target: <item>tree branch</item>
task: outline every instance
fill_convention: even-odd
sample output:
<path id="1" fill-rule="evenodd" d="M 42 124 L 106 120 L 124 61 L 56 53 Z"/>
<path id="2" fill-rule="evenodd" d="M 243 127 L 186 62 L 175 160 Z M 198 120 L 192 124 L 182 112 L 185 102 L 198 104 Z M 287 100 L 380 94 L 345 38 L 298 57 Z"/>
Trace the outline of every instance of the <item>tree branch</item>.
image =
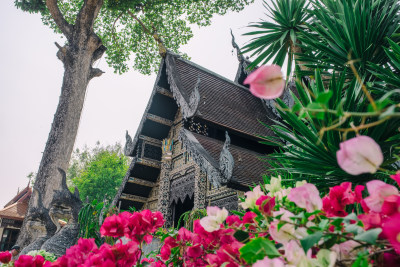
<path id="1" fill-rule="evenodd" d="M 154 40 L 158 43 L 159 48 L 159 52 L 160 56 L 165 57 L 167 50 L 162 40 L 158 34 L 157 35 L 157 31 L 153 23 L 152 26 L 153 32 L 150 31 L 138 17 L 129 10 L 128 9 L 128 14 L 138 22 L 140 22 L 139 23 L 145 32 L 146 33 L 152 36 Z"/>
<path id="2" fill-rule="evenodd" d="M 99 13 L 104 2 L 103 0 L 85 0 L 83 5 L 79 12 L 77 17 L 76 20 L 75 25 L 78 31 L 88 31 L 85 36 L 90 36 L 90 33 L 93 32 L 93 27 L 95 20 L 97 17 Z"/>
<path id="3" fill-rule="evenodd" d="M 63 15 L 59 9 L 57 2 L 57 0 L 46 0 L 46 5 L 51 15 L 58 27 L 64 35 L 69 41 L 72 36 L 72 30 L 73 26 L 66 21 Z"/>

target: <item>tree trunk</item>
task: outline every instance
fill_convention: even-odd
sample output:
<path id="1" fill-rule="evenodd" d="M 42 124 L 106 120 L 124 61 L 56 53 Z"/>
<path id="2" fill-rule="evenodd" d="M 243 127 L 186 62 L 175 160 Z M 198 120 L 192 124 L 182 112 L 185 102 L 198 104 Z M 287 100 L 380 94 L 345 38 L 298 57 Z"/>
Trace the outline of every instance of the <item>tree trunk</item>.
<path id="1" fill-rule="evenodd" d="M 57 0 L 47 0 L 46 3 L 51 14 L 56 23 L 68 40 L 68 45 L 64 47 L 57 45 L 59 49 L 57 55 L 64 65 L 64 74 L 59 103 L 56 111 L 37 175 L 34 187 L 42 197 L 44 207 L 49 209 L 54 195 L 54 190 L 60 190 L 62 183 L 62 175 L 58 169 L 59 168 L 66 172 L 68 168 L 77 133 L 88 84 L 91 79 L 102 74 L 102 70 L 92 68 L 93 63 L 103 55 L 105 49 L 100 39 L 93 31 L 93 23 L 103 3 L 103 0 L 85 0 L 84 4 L 79 12 L 75 25 L 68 24 L 64 19 L 57 6 Z M 25 246 L 33 241 L 26 228 L 25 219 L 17 243 L 21 246 Z M 28 214 L 34 211 L 34 206 L 37 201 L 35 195 L 32 195 L 29 205 Z"/>

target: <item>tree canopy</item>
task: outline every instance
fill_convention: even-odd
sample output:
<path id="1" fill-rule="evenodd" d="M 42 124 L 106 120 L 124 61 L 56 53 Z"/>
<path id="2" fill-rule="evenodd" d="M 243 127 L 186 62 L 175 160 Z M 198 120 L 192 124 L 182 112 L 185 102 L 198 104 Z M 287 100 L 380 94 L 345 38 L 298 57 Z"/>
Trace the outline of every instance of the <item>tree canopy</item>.
<path id="1" fill-rule="evenodd" d="M 72 156 L 70 166 L 67 173 L 67 180 L 69 188 L 73 191 L 76 186 L 78 188 L 81 200 L 84 201 L 88 198 L 90 202 L 94 200 L 102 201 L 106 195 L 107 200 L 111 200 L 116 193 L 129 166 L 129 160 L 121 151 L 121 145 L 117 143 L 117 144 L 110 146 L 102 146 L 98 142 L 96 146 L 92 149 L 85 147 L 81 150 L 77 149 L 74 151 Z"/>
<path id="2" fill-rule="evenodd" d="M 230 11 L 239 12 L 247 5 L 255 1 L 253 0 L 175 0 L 171 1 L 159 0 L 105 0 L 101 10 L 94 24 L 94 30 L 107 48 L 106 55 L 106 62 L 118 73 L 123 73 L 129 70 L 131 64 L 132 68 L 144 74 L 150 74 L 158 69 L 159 61 L 160 45 L 176 53 L 181 45 L 186 44 L 193 35 L 189 24 L 204 26 L 210 25 L 213 15 L 223 15 Z M 44 2 L 40 0 L 15 0 L 15 5 L 25 11 L 41 13 L 43 23 L 54 29 L 57 33 L 61 33 Z M 65 19 L 69 24 L 73 25 L 84 2 L 83 0 L 58 1 L 58 6 Z"/>

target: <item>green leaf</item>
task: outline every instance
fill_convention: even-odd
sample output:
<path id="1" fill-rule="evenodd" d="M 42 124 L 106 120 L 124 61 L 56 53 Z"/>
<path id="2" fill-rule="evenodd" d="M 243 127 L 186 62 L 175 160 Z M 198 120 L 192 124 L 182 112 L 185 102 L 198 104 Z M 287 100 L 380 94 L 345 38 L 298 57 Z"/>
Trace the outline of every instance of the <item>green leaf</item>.
<path id="1" fill-rule="evenodd" d="M 249 237 L 249 234 L 247 232 L 240 230 L 239 230 L 234 233 L 234 237 L 240 242 L 244 243 L 244 241 L 248 241 Z"/>
<path id="2" fill-rule="evenodd" d="M 291 39 L 294 44 L 296 43 L 296 35 L 293 29 L 290 30 L 290 35 Z"/>
<path id="3" fill-rule="evenodd" d="M 365 242 L 369 244 L 375 244 L 378 237 L 382 230 L 381 228 L 374 228 L 376 229 L 371 229 L 360 234 L 354 237 L 355 240 Z"/>
<path id="4" fill-rule="evenodd" d="M 241 258 L 243 258 L 247 263 L 252 264 L 256 262 L 257 260 L 261 260 L 267 256 L 270 258 L 280 257 L 281 255 L 278 251 L 273 243 L 269 240 L 265 238 L 256 238 L 249 242 L 241 248 L 239 249 Z"/>
<path id="5" fill-rule="evenodd" d="M 359 220 L 356 214 L 355 213 L 351 213 L 349 214 L 342 219 L 349 221 L 350 220 L 358 221 Z"/>
<path id="6" fill-rule="evenodd" d="M 329 226 L 329 221 L 328 219 L 324 219 L 320 221 L 319 226 L 322 230 L 323 229 L 327 228 L 328 224 Z"/>
<path id="7" fill-rule="evenodd" d="M 281 228 L 282 227 L 288 222 L 284 221 L 280 221 L 277 226 L 277 228 L 278 232 Z"/>
<path id="8" fill-rule="evenodd" d="M 302 246 L 305 253 L 312 247 L 319 242 L 323 235 L 324 234 L 320 231 L 318 231 L 300 240 L 300 242 Z"/>
<path id="9" fill-rule="evenodd" d="M 364 232 L 362 227 L 361 227 L 356 224 L 352 224 L 345 226 L 345 231 L 350 233 L 354 233 L 352 234 L 357 235 L 363 232 Z"/>
<path id="10" fill-rule="evenodd" d="M 326 91 L 328 92 L 319 93 L 316 99 L 317 102 L 327 105 L 329 101 L 333 95 L 333 91 Z"/>

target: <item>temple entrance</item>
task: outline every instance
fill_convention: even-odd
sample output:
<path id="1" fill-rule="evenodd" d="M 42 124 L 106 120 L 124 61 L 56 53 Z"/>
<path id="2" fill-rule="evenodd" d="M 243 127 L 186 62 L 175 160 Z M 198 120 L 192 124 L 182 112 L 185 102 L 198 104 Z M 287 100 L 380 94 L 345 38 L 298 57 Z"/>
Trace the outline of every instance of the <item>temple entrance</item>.
<path id="1" fill-rule="evenodd" d="M 180 200 L 179 198 L 178 201 L 174 201 L 172 204 L 172 209 L 173 217 L 172 215 L 173 223 L 173 227 L 176 227 L 178 224 L 178 222 L 183 213 L 184 213 L 193 209 L 194 205 L 194 198 L 192 194 L 191 199 L 187 194 L 182 204 L 181 198 Z M 184 221 L 181 221 L 180 227 L 182 227 L 184 223 Z"/>

